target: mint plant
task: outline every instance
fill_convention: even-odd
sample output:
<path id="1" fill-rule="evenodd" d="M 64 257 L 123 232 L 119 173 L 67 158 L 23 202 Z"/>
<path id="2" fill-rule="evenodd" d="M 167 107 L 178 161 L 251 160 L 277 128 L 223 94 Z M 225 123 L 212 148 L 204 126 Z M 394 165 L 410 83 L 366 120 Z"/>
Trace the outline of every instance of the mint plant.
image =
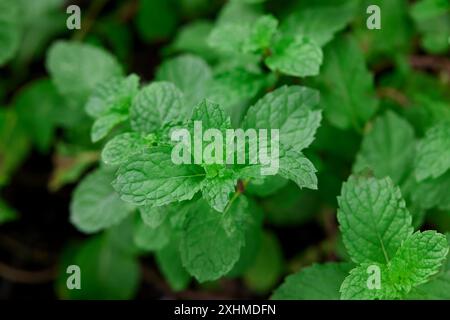
<path id="1" fill-rule="evenodd" d="M 61 218 L 68 211 L 63 239 L 50 240 L 61 244 L 52 255 L 59 258 L 55 292 L 60 299 L 130 299 L 151 292 L 152 297 L 189 298 L 202 297 L 300 299 L 449 299 L 450 153 L 450 106 L 448 62 L 450 8 L 446 0 L 423 0 L 412 3 L 405 0 L 310 0 L 182 1 L 151 0 L 82 3 L 81 30 L 66 29 L 66 2 L 59 0 L 25 1 L 0 0 L 0 224 L 7 234 L 17 226 L 49 220 L 55 211 Z M 81 290 L 71 290 L 67 285 L 68 265 L 81 268 Z M 381 29 L 368 29 L 368 5 L 377 6 L 382 14 Z M 21 229 L 8 235 L 29 235 Z M 33 220 L 25 208 L 32 203 Z M 42 261 L 29 261 L 33 268 Z"/>

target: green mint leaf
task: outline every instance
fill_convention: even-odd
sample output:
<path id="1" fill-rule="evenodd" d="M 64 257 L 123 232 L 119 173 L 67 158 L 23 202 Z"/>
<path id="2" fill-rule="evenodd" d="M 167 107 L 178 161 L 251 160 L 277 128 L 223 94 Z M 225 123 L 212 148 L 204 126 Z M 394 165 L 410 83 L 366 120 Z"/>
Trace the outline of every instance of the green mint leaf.
<path id="1" fill-rule="evenodd" d="M 208 87 L 206 97 L 212 101 L 218 103 L 231 113 L 231 108 L 235 106 L 238 102 L 247 101 L 253 98 L 266 87 L 270 84 L 273 79 L 269 76 L 260 73 L 250 72 L 240 67 L 236 67 L 229 71 L 224 71 L 216 74 L 213 80 Z"/>
<path id="2" fill-rule="evenodd" d="M 130 111 L 130 119 L 133 130 L 145 134 L 151 133 L 159 129 L 164 125 L 172 121 L 176 121 L 185 119 L 188 111 L 183 105 L 183 94 L 174 84 L 167 82 L 153 82 L 153 83 L 145 87 L 138 93 L 133 101 Z"/>
<path id="3" fill-rule="evenodd" d="M 216 53 L 210 47 L 207 42 L 208 35 L 209 35 L 213 27 L 212 23 L 208 21 L 198 20 L 186 25 L 180 29 L 173 42 L 168 49 L 178 52 L 187 52 L 195 54 L 209 61 L 216 59 Z"/>
<path id="4" fill-rule="evenodd" d="M 139 207 L 139 209 L 142 221 L 147 225 L 152 228 L 156 228 L 160 226 L 166 219 L 170 215 L 178 211 L 178 206 L 170 205 L 171 206 L 157 207 L 145 206 Z"/>
<path id="5" fill-rule="evenodd" d="M 449 248 L 446 237 L 434 231 L 426 231 L 424 232 L 416 232 L 406 240 L 404 242 L 389 266 L 389 277 L 395 284 L 396 289 L 408 293 L 413 287 L 427 282 L 430 277 L 438 272 L 442 265 L 447 255 Z"/>
<path id="6" fill-rule="evenodd" d="M 284 152 L 280 151 L 279 175 L 285 178 L 293 181 L 301 188 L 317 189 L 317 180 L 316 173 L 317 171 L 312 163 L 305 157 L 300 153 L 293 150 L 289 150 Z"/>
<path id="7" fill-rule="evenodd" d="M 275 290 L 271 298 L 275 300 L 339 300 L 340 298 L 339 288 L 353 265 L 349 263 L 327 263 L 322 265 L 316 264 L 305 268 L 294 274 L 288 276 L 280 287 Z"/>
<path id="8" fill-rule="evenodd" d="M 296 10 L 288 16 L 281 26 L 281 30 L 284 34 L 288 34 L 293 36 L 300 35 L 310 39 L 321 47 L 328 43 L 333 38 L 334 34 L 345 28 L 346 25 L 350 22 L 354 15 L 355 11 L 355 4 L 347 3 L 344 5 L 335 5 L 333 4 L 321 6 L 307 7 Z"/>
<path id="9" fill-rule="evenodd" d="M 94 123 L 91 130 L 91 139 L 94 143 L 99 141 L 107 136 L 110 132 L 115 127 L 119 124 L 122 123 L 128 119 L 128 115 L 117 113 L 111 113 L 97 119 Z"/>
<path id="10" fill-rule="evenodd" d="M 111 185 L 113 178 L 113 173 L 99 168 L 98 170 L 88 175 L 77 187 L 74 192 L 70 206 L 70 221 L 80 230 L 86 233 L 93 233 L 110 227 L 120 222 L 129 214 L 132 209 L 130 206 L 122 201 L 114 190 Z"/>
<path id="11" fill-rule="evenodd" d="M 443 122 L 427 130 L 425 137 L 418 143 L 417 150 L 417 154 L 415 164 L 415 175 L 417 180 L 420 181 L 430 178 L 437 178 L 446 172 L 450 167 L 450 123 Z"/>
<path id="12" fill-rule="evenodd" d="M 386 263 L 392 259 L 401 245 L 412 233 L 411 216 L 407 210 L 399 188 L 395 186 L 390 178 L 378 179 L 352 176 L 343 185 L 338 201 L 339 205 L 338 218 L 345 246 L 353 261 L 357 263 L 371 262 Z"/>
<path id="13" fill-rule="evenodd" d="M 265 61 L 266 65 L 273 71 L 278 71 L 287 75 L 300 77 L 315 76 L 319 74 L 319 69 L 323 59 L 323 54 L 321 48 L 316 43 L 305 37 L 295 37 L 285 36 L 274 43 L 271 56 L 267 57 Z"/>
<path id="14" fill-rule="evenodd" d="M 52 45 L 48 52 L 46 65 L 54 83 L 62 95 L 69 99 L 74 99 L 84 104 L 89 96 L 97 85 L 114 77 L 118 77 L 122 75 L 122 70 L 115 58 L 102 49 L 91 45 L 64 41 L 59 41 Z"/>
<path id="15" fill-rule="evenodd" d="M 170 239 L 170 227 L 167 223 L 163 223 L 156 227 L 151 227 L 142 221 L 142 219 L 138 219 L 138 221 L 136 224 L 134 235 L 134 242 L 136 246 L 144 250 L 153 251 L 159 250 L 165 247 L 169 243 Z"/>
<path id="16" fill-rule="evenodd" d="M 408 295 L 413 288 L 428 281 L 430 277 L 438 272 L 448 252 L 448 245 L 446 237 L 433 231 L 426 231 L 415 233 L 405 240 L 393 259 L 386 265 L 364 263 L 352 270 L 341 286 L 342 299 L 386 299 L 403 298 Z M 369 289 L 368 282 L 371 272 L 367 271 L 373 266 L 377 266 L 380 271 L 381 280 L 379 289 L 374 288 Z"/>
<path id="17" fill-rule="evenodd" d="M 342 283 L 340 290 L 342 300 L 372 300 L 395 299 L 401 298 L 389 278 L 389 272 L 386 266 L 382 264 L 372 263 L 364 263 L 351 270 L 349 274 Z M 368 269 L 375 266 L 378 267 L 380 271 L 381 283 L 381 288 L 377 289 L 375 288 L 369 289 L 368 284 L 369 274 Z"/>
<path id="18" fill-rule="evenodd" d="M 180 245 L 181 256 L 184 267 L 200 282 L 215 280 L 228 273 L 233 267 L 238 260 L 240 256 L 241 249 L 245 241 L 245 227 L 241 222 L 246 213 L 247 201 L 241 197 L 228 209 L 227 213 L 220 213 L 214 210 L 204 201 L 198 201 L 196 206 L 189 211 L 186 217 L 185 223 Z"/>
<path id="19" fill-rule="evenodd" d="M 244 45 L 244 52 L 254 52 L 266 49 L 270 47 L 273 38 L 277 30 L 278 24 L 278 20 L 271 15 L 264 15 L 257 20 L 251 28 L 250 33 Z"/>
<path id="20" fill-rule="evenodd" d="M 88 115 L 94 118 L 98 118 L 109 114 L 113 112 L 124 114 L 128 114 L 131 103 L 134 97 L 138 93 L 139 87 L 139 77 L 135 75 L 131 75 L 126 78 L 120 78 L 116 77 L 101 83 L 95 87 L 86 104 L 85 108 Z"/>
<path id="21" fill-rule="evenodd" d="M 196 105 L 194 109 L 191 117 L 191 121 L 202 121 L 202 127 L 204 130 L 212 128 L 221 129 L 230 128 L 231 126 L 229 118 L 219 104 L 217 104 L 208 100 L 204 99 L 200 103 Z"/>
<path id="22" fill-rule="evenodd" d="M 113 186 L 120 195 L 123 200 L 139 206 L 145 205 L 152 206 L 162 206 L 173 202 L 189 200 L 199 191 L 201 182 L 205 175 L 204 169 L 197 165 L 175 165 L 171 158 L 171 153 L 172 149 L 169 147 L 155 147 L 133 156 L 123 165 L 117 171 Z"/>
<path id="23" fill-rule="evenodd" d="M 177 86 L 184 94 L 185 103 L 190 106 L 193 106 L 201 101 L 205 97 L 208 86 L 212 78 L 212 72 L 208 64 L 202 59 L 193 55 L 186 54 L 163 62 L 156 72 L 156 79 L 159 81 L 166 81 L 171 82 Z"/>
<path id="24" fill-rule="evenodd" d="M 209 178 L 204 179 L 201 183 L 201 189 L 203 198 L 208 202 L 211 207 L 220 212 L 223 212 L 229 202 L 230 196 L 235 190 L 237 180 L 233 174 L 224 174 Z"/>
<path id="25" fill-rule="evenodd" d="M 106 144 L 102 151 L 101 157 L 103 162 L 108 165 L 115 166 L 120 165 L 127 161 L 132 155 L 137 153 L 142 152 L 149 146 L 150 142 L 145 139 L 138 133 L 132 132 L 128 132 L 116 136 Z"/>
<path id="26" fill-rule="evenodd" d="M 309 146 L 314 139 L 315 133 L 320 124 L 321 118 L 321 113 L 317 110 L 313 110 L 319 104 L 319 95 L 318 91 L 304 87 L 294 86 L 284 86 L 267 94 L 254 105 L 250 107 L 244 120 L 243 124 L 243 128 L 269 129 L 279 129 L 280 141 L 286 148 L 300 151 Z"/>
<path id="27" fill-rule="evenodd" d="M 21 6 L 19 1 L 0 0 L 0 28 L 1 32 L 0 39 L 0 66 L 4 65 L 8 61 L 13 58 L 20 44 L 22 32 L 21 20 L 20 16 L 21 12 Z"/>
<path id="28" fill-rule="evenodd" d="M 156 252 L 156 261 L 161 271 L 164 275 L 173 290 L 178 291 L 184 290 L 188 285 L 191 279 L 191 277 L 183 265 L 182 262 L 179 249 L 180 245 L 180 240 L 178 235 L 174 235 L 168 245 L 161 249 Z"/>
<path id="29" fill-rule="evenodd" d="M 316 78 L 311 81 L 321 92 L 321 105 L 323 105 L 326 118 L 334 125 L 340 128 L 345 129 L 353 127 L 360 130 L 366 122 L 375 112 L 378 106 L 378 102 L 375 93 L 373 79 L 372 75 L 366 67 L 364 57 L 358 45 L 353 38 L 346 36 L 337 39 L 330 43 L 325 49 L 324 54 L 326 58 L 321 70 L 321 74 Z"/>
<path id="30" fill-rule="evenodd" d="M 377 118 L 364 138 L 353 169 L 354 172 L 359 172 L 367 168 L 372 169 L 375 176 L 381 178 L 388 176 L 398 185 L 409 173 L 414 159 L 415 149 L 415 140 L 414 131 L 411 125 L 405 120 L 391 111 L 387 111 L 384 115 Z"/>
<path id="31" fill-rule="evenodd" d="M 419 286 L 417 288 L 413 289 L 411 293 L 407 296 L 408 299 L 419 300 L 426 300 L 424 299 L 433 300 L 450 300 L 450 271 L 445 272 L 429 282 Z"/>

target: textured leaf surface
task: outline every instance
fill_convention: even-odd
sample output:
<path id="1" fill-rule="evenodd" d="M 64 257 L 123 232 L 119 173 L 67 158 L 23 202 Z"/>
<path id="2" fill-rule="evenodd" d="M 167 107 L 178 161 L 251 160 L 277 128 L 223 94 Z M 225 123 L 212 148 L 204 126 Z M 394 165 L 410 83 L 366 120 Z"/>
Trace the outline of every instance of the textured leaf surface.
<path id="1" fill-rule="evenodd" d="M 416 232 L 404 242 L 389 266 L 390 277 L 391 281 L 395 283 L 397 290 L 401 290 L 408 293 L 413 287 L 425 283 L 433 275 L 437 273 L 441 267 L 446 257 L 449 250 L 447 240 L 445 236 L 434 231 L 426 231 L 424 232 Z"/>
<path id="2" fill-rule="evenodd" d="M 315 133 L 320 124 L 321 118 L 320 111 L 312 110 L 319 104 L 319 93 L 315 90 L 304 87 L 294 86 L 284 86 L 267 94 L 254 105 L 250 107 L 242 125 L 246 128 L 275 129 L 280 129 L 280 141 L 285 147 L 300 151 L 309 146 L 314 139 Z"/>
<path id="3" fill-rule="evenodd" d="M 351 176 L 348 181 L 343 184 L 341 194 L 338 198 L 339 205 L 338 218 L 345 245 L 353 261 L 357 263 L 369 262 L 386 263 L 392 259 L 401 245 L 412 233 L 411 216 L 407 210 L 399 188 L 395 186 L 390 178 L 378 179 Z"/>
<path id="4" fill-rule="evenodd" d="M 113 183 L 114 188 L 120 195 L 122 200 L 139 205 L 162 206 L 172 202 L 190 200 L 200 188 L 200 183 L 206 175 L 200 166 L 192 165 L 175 165 L 171 158 L 171 148 L 167 147 L 158 147 L 156 148 L 151 148 L 142 153 L 136 154 L 129 159 L 125 164 L 120 167 L 116 174 L 116 178 Z"/>
<path id="5" fill-rule="evenodd" d="M 176 121 L 185 119 L 187 112 L 186 108 L 183 106 L 182 93 L 176 86 L 168 82 L 153 82 L 153 83 L 142 89 L 137 95 L 133 101 L 130 112 L 131 125 L 134 130 L 141 133 L 151 133 L 159 129 L 165 124 L 172 121 Z"/>
<path id="6" fill-rule="evenodd" d="M 133 155 L 140 152 L 143 152 L 149 144 L 149 142 L 143 138 L 141 136 L 139 133 L 124 133 L 116 136 L 106 144 L 102 151 L 101 155 L 102 159 L 105 164 L 114 166 L 119 165 L 125 162 Z"/>
<path id="7" fill-rule="evenodd" d="M 133 98 L 137 94 L 139 85 L 139 77 L 135 75 L 131 75 L 126 78 L 122 78 L 116 77 L 101 83 L 95 87 L 85 107 L 88 114 L 93 117 L 96 118 L 103 116 L 111 112 L 117 112 L 127 114 Z"/>
<path id="8" fill-rule="evenodd" d="M 307 8 L 302 8 L 294 11 L 282 24 L 281 29 L 283 32 L 294 36 L 299 35 L 306 37 L 310 39 L 320 46 L 323 46 L 331 40 L 335 33 L 343 29 L 351 20 L 355 11 L 354 5 L 349 3 L 345 5 L 333 5 L 319 6 Z"/>

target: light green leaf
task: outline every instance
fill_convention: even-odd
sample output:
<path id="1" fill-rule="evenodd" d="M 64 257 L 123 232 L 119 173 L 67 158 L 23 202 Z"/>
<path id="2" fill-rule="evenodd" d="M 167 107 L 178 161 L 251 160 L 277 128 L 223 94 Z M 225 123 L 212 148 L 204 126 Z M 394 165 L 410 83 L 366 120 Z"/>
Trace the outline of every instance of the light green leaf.
<path id="1" fill-rule="evenodd" d="M 327 263 L 322 265 L 316 264 L 302 269 L 298 272 L 287 277 L 281 286 L 277 288 L 271 298 L 275 300 L 340 300 L 339 288 L 353 265 L 349 263 Z"/>
<path id="2" fill-rule="evenodd" d="M 230 22 L 219 24 L 214 27 L 209 35 L 208 40 L 208 44 L 213 48 L 222 51 L 226 53 L 235 53 L 244 52 L 244 48 L 251 34 L 251 27 L 250 23 L 240 21 L 239 23 L 234 22 Z"/>
<path id="3" fill-rule="evenodd" d="M 112 112 L 115 112 L 123 114 L 128 114 L 129 108 L 134 97 L 138 93 L 139 81 L 139 77 L 135 75 L 131 75 L 126 78 L 120 78 L 116 77 L 100 83 L 94 89 L 85 107 L 86 111 L 91 117 L 96 118 L 107 115 Z"/>
<path id="4" fill-rule="evenodd" d="M 411 216 L 407 210 L 399 188 L 395 186 L 390 178 L 378 179 L 352 176 L 343 185 L 341 194 L 338 198 L 339 207 L 338 218 L 345 246 L 353 261 L 357 263 L 387 263 L 392 259 L 401 245 L 413 232 Z"/>
<path id="5" fill-rule="evenodd" d="M 204 201 L 198 201 L 197 205 L 189 211 L 186 217 L 185 223 L 180 245 L 181 256 L 184 267 L 200 282 L 215 280 L 228 273 L 239 259 L 241 249 L 245 241 L 244 232 L 246 227 L 242 223 L 243 218 L 246 213 L 247 203 L 245 199 L 240 198 L 234 203 L 226 213 L 220 213 L 214 210 Z"/>
<path id="6" fill-rule="evenodd" d="M 95 121 L 91 130 L 91 139 L 94 143 L 99 141 L 107 136 L 114 127 L 128 119 L 128 115 L 117 113 L 111 113 L 106 115 L 99 118 Z"/>
<path id="7" fill-rule="evenodd" d="M 427 231 L 423 232 L 416 232 L 404 242 L 389 266 L 390 280 L 394 283 L 397 290 L 407 293 L 415 286 L 426 283 L 430 277 L 438 272 L 442 265 L 446 257 L 449 250 L 447 240 L 445 236 L 434 231 Z"/>
<path id="8" fill-rule="evenodd" d="M 371 263 L 364 263 L 359 266 L 351 270 L 349 275 L 345 279 L 340 287 L 341 297 L 342 300 L 372 300 L 395 299 L 400 298 L 389 277 L 389 272 L 384 264 Z M 369 278 L 372 274 L 372 272 L 368 272 L 374 267 L 378 267 L 380 271 L 380 281 L 381 289 L 373 288 L 369 289 L 368 282 Z"/>
<path id="9" fill-rule="evenodd" d="M 64 41 L 58 41 L 52 45 L 48 52 L 46 65 L 54 83 L 62 95 L 67 98 L 72 99 L 84 104 L 89 96 L 97 85 L 114 77 L 118 77 L 122 75 L 122 70 L 115 58 L 107 52 L 102 49 L 86 44 Z"/>
<path id="10" fill-rule="evenodd" d="M 145 205 L 154 206 L 162 206 L 170 203 L 179 201 L 190 200 L 200 188 L 200 183 L 203 179 L 205 174 L 202 168 L 196 165 L 175 165 L 171 158 L 171 147 L 155 147 L 133 156 L 123 165 L 117 171 L 113 186 L 120 195 L 123 200 L 139 206 Z"/>
<path id="11" fill-rule="evenodd" d="M 272 39 L 277 31 L 278 21 L 276 18 L 271 15 L 264 15 L 257 20 L 253 25 L 250 31 L 250 33 L 244 45 L 244 52 L 252 52 L 267 49 L 269 48 L 272 42 Z"/>
<path id="12" fill-rule="evenodd" d="M 170 206 L 158 207 L 145 206 L 139 207 L 139 209 L 142 221 L 151 228 L 156 228 L 160 226 L 173 211 L 177 210 L 177 206 L 171 205 Z"/>
<path id="13" fill-rule="evenodd" d="M 445 173 L 450 167 L 450 123 L 444 122 L 434 126 L 427 131 L 425 137 L 418 143 L 416 160 L 415 165 L 415 175 L 417 180 L 421 181 L 431 177 L 436 178 Z"/>
<path id="14" fill-rule="evenodd" d="M 364 57 L 356 42 L 351 37 L 340 37 L 326 46 L 324 54 L 325 60 L 320 75 L 311 82 L 318 88 L 321 93 L 321 104 L 324 108 L 326 118 L 334 125 L 342 129 L 354 128 L 361 129 L 367 121 L 375 112 L 378 106 L 372 75 L 366 67 Z"/>
<path id="15" fill-rule="evenodd" d="M 143 88 L 137 95 L 133 101 L 130 112 L 130 119 L 132 128 L 138 132 L 146 134 L 151 133 L 159 129 L 168 122 L 181 120 L 185 119 L 188 113 L 187 108 L 183 104 L 183 94 L 176 86 L 168 82 L 153 82 L 153 83 Z"/>
<path id="16" fill-rule="evenodd" d="M 122 201 L 111 186 L 111 182 L 113 179 L 113 173 L 103 169 L 99 169 L 85 177 L 77 187 L 74 192 L 70 206 L 70 220 L 80 231 L 87 233 L 93 233 L 110 227 L 117 224 L 125 218 L 133 208 Z"/>
<path id="17" fill-rule="evenodd" d="M 219 104 L 214 103 L 205 99 L 196 105 L 193 111 L 191 118 L 192 121 L 201 121 L 203 130 L 209 129 L 211 128 L 216 129 L 227 128 L 231 126 L 229 118 Z"/>
<path id="18" fill-rule="evenodd" d="M 122 164 L 128 160 L 131 156 L 137 153 L 142 152 L 150 145 L 150 141 L 148 141 L 142 137 L 139 133 L 132 132 L 128 132 L 116 136 L 106 144 L 102 151 L 101 157 L 103 162 L 108 165 L 115 166 Z"/>
<path id="19" fill-rule="evenodd" d="M 265 62 L 272 71 L 278 71 L 287 75 L 300 77 L 315 76 L 319 74 L 319 69 L 323 59 L 323 54 L 320 47 L 309 39 L 304 37 L 293 37 L 285 36 L 277 41 L 273 46 L 272 55 L 266 58 Z"/>
<path id="20" fill-rule="evenodd" d="M 287 148 L 299 151 L 309 146 L 314 139 L 315 133 L 320 124 L 321 118 L 321 113 L 317 110 L 312 110 L 319 104 L 319 95 L 318 91 L 304 87 L 294 86 L 283 86 L 267 94 L 254 105 L 250 107 L 244 120 L 243 125 L 244 128 L 266 129 L 279 129 L 280 143 Z"/>
<path id="21" fill-rule="evenodd" d="M 206 97 L 212 101 L 218 103 L 231 113 L 231 108 L 240 102 L 249 100 L 256 96 L 262 90 L 271 83 L 271 78 L 261 73 L 250 72 L 239 67 L 216 74 L 213 80 L 208 87 Z"/>
<path id="22" fill-rule="evenodd" d="M 415 151 L 415 140 L 414 131 L 412 127 L 408 122 L 389 110 L 386 114 L 377 118 L 364 138 L 353 169 L 354 172 L 359 172 L 367 168 L 372 169 L 375 176 L 381 178 L 388 176 L 398 185 L 409 173 L 413 162 Z"/>
<path id="23" fill-rule="evenodd" d="M 281 25 L 281 30 L 282 32 L 293 36 L 300 35 L 308 38 L 321 47 L 328 43 L 333 38 L 334 34 L 345 28 L 345 27 L 351 20 L 355 12 L 355 8 L 354 3 L 349 3 L 345 5 L 336 5 L 332 4 L 324 6 L 319 6 L 308 8 L 304 8 L 293 11 Z"/>
<path id="24" fill-rule="evenodd" d="M 201 184 L 201 189 L 203 198 L 208 202 L 211 207 L 220 212 L 223 212 L 229 202 L 230 196 L 235 190 L 235 186 L 237 182 L 237 178 L 232 175 L 225 175 L 218 175 L 214 177 L 204 179 Z"/>
<path id="25" fill-rule="evenodd" d="M 136 246 L 144 250 L 153 251 L 159 250 L 165 247 L 169 243 L 171 230 L 168 224 L 163 223 L 158 226 L 153 228 L 144 223 L 140 218 L 136 224 L 136 228 L 134 234 L 134 242 Z"/>
<path id="26" fill-rule="evenodd" d="M 210 47 L 207 43 L 207 39 L 213 27 L 212 23 L 208 21 L 197 20 L 181 28 L 174 41 L 171 45 L 169 49 L 179 52 L 188 52 L 196 54 L 200 56 L 209 61 L 212 59 L 216 58 L 216 53 Z"/>
<path id="27" fill-rule="evenodd" d="M 300 153 L 293 150 L 288 150 L 280 154 L 279 167 L 279 175 L 285 178 L 293 181 L 301 188 L 317 189 L 317 183 L 316 170 L 313 164 L 305 157 Z"/>
<path id="28" fill-rule="evenodd" d="M 191 107 L 200 102 L 205 96 L 208 85 L 212 78 L 212 73 L 210 68 L 204 60 L 194 55 L 186 54 L 163 62 L 156 72 L 156 79 L 159 81 L 166 81 L 171 82 L 177 86 L 184 94 L 185 103 Z"/>

